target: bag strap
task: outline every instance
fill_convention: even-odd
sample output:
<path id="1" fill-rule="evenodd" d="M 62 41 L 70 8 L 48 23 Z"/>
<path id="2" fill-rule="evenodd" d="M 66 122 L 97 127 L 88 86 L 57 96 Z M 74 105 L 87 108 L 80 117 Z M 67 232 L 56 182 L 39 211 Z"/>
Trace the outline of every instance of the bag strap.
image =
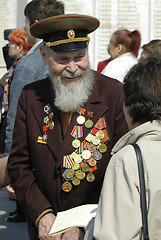
<path id="1" fill-rule="evenodd" d="M 137 162 L 138 166 L 139 177 L 140 187 L 140 193 L 141 207 L 142 215 L 143 231 L 143 239 L 145 240 L 149 240 L 148 228 L 147 211 L 146 194 L 145 183 L 144 170 L 142 156 L 141 151 L 139 146 L 135 143 L 136 144 L 130 144 L 133 146 L 136 153 Z"/>

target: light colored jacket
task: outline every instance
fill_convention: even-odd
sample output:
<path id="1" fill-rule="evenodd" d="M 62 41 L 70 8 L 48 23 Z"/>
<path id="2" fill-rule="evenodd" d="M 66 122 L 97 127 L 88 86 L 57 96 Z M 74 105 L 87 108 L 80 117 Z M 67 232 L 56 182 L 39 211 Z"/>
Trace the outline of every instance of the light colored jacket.
<path id="1" fill-rule="evenodd" d="M 132 67 L 136 64 L 138 60 L 137 59 L 132 53 L 128 52 L 116 58 L 109 62 L 103 70 L 102 73 L 103 74 L 109 77 L 119 80 L 121 82 L 123 82 L 125 76 Z"/>
<path id="2" fill-rule="evenodd" d="M 136 156 L 133 147 L 128 144 L 137 142 L 141 149 L 144 164 L 146 188 L 147 192 L 148 219 L 150 240 L 161 240 L 161 123 L 155 121 L 152 123 L 148 122 L 137 127 L 125 135 L 117 142 L 112 151 L 113 156 L 111 159 L 106 172 L 100 197 L 98 209 L 95 221 L 89 226 L 85 239 L 92 239 L 93 224 L 94 224 L 94 236 L 96 240 L 128 240 L 133 239 L 137 240 L 141 239 L 141 234 L 142 222 L 140 204 L 140 192 L 138 170 Z"/>

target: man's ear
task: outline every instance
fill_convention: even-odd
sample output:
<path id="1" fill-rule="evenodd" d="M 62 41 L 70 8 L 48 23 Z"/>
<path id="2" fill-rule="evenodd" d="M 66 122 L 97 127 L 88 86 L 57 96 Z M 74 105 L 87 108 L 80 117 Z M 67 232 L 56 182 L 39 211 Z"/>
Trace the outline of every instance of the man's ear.
<path id="1" fill-rule="evenodd" d="M 41 56 L 44 62 L 44 64 L 47 64 L 46 55 L 46 53 L 43 46 L 40 46 L 40 50 Z"/>
<path id="2" fill-rule="evenodd" d="M 122 54 L 123 46 L 122 44 L 118 44 L 117 49 L 119 56 L 120 54 L 121 52 Z"/>

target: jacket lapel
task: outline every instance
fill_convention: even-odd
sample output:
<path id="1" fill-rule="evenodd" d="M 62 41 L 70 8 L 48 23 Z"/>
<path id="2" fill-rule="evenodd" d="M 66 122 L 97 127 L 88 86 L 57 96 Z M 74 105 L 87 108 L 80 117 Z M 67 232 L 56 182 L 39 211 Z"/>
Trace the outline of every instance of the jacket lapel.
<path id="1" fill-rule="evenodd" d="M 49 130 L 46 132 L 47 136 L 47 144 L 50 149 L 56 157 L 57 158 L 60 152 L 63 139 L 62 138 L 61 128 L 58 111 L 57 110 L 53 105 L 53 100 L 54 98 L 52 88 L 52 84 L 47 82 L 44 86 L 43 84 L 43 89 L 37 89 L 37 94 L 36 92 L 37 98 L 36 105 L 33 103 L 31 106 L 31 108 L 35 117 L 40 128 L 41 136 L 43 136 L 43 128 L 45 125 L 43 122 L 46 115 L 44 111 L 44 107 L 48 104 L 49 104 L 51 108 L 51 112 L 53 112 L 53 116 L 52 121 L 54 122 L 54 126 L 53 129 Z M 47 79 L 45 80 L 51 82 L 49 81 L 51 80 Z"/>

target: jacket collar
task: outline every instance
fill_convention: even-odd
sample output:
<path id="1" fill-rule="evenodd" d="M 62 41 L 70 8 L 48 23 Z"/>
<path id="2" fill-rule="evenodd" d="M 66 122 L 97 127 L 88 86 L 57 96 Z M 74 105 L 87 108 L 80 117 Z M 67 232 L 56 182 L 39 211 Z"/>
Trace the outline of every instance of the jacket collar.
<path id="1" fill-rule="evenodd" d="M 161 124 L 160 122 L 155 120 L 156 121 L 151 122 L 147 122 L 143 124 L 142 124 L 135 128 L 130 131 L 120 138 L 115 145 L 112 150 L 111 153 L 113 155 L 126 145 L 137 142 L 139 140 L 143 138 L 145 139 L 145 138 L 150 140 L 157 141 L 161 141 Z"/>

